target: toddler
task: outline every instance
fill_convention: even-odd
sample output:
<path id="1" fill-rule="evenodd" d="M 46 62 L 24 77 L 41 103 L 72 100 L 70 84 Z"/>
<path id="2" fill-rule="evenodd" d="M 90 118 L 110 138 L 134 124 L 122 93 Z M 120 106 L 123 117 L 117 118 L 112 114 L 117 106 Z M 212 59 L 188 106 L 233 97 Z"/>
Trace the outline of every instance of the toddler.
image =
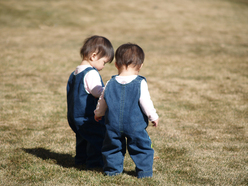
<path id="1" fill-rule="evenodd" d="M 104 120 L 97 122 L 94 119 L 94 111 L 96 107 L 98 99 L 101 94 L 103 90 L 104 85 L 101 77 L 98 71 L 102 70 L 105 64 L 112 61 L 114 57 L 114 51 L 112 45 L 109 40 L 104 37 L 100 36 L 93 36 L 86 39 L 83 46 L 80 51 L 82 59 L 81 63 L 70 76 L 67 85 L 67 114 L 68 122 L 71 128 L 76 134 L 76 148 L 75 165 L 82 165 L 86 164 L 86 168 L 90 168 L 103 167 L 103 162 L 101 152 L 102 145 L 105 133 L 105 129 Z"/>
<path id="2" fill-rule="evenodd" d="M 118 174 L 123 171 L 123 162 L 126 151 L 126 145 L 128 150 L 128 151 L 136 166 L 137 178 L 152 177 L 153 172 L 152 168 L 153 162 L 154 151 L 151 147 L 151 141 L 147 133 L 146 129 L 148 125 L 148 120 L 152 121 L 153 126 L 157 127 L 159 119 L 150 97 L 147 84 L 146 79 L 138 74 L 143 64 L 144 58 L 144 51 L 136 44 L 127 43 L 120 46 L 115 53 L 115 58 L 116 60 L 115 65 L 118 70 L 118 75 L 112 77 L 108 82 L 98 102 L 97 108 L 94 112 L 96 121 L 100 121 L 105 114 L 106 133 L 103 145 L 102 151 L 104 163 L 104 172 L 110 176 Z"/>

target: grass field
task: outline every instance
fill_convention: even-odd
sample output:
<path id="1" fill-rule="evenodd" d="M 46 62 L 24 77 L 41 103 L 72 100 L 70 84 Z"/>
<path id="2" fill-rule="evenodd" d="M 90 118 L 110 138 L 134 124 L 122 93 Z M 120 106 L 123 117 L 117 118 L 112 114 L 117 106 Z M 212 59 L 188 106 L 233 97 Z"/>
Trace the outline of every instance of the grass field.
<path id="1" fill-rule="evenodd" d="M 124 1 L 78 0 L 32 0 L 0 0 L 0 114 L 0 185 L 138 185 L 248 185 L 248 0 L 128 0 Z M 66 85 L 69 75 L 81 62 L 79 51 L 84 39 L 93 34 L 102 35 L 110 39 L 115 49 L 120 45 L 127 42 L 137 43 L 144 49 L 146 56 L 141 75 L 146 76 L 151 96 L 160 118 L 159 128 L 148 127 L 148 132 L 152 140 L 156 158 L 154 162 L 154 178 L 137 179 L 134 175 L 135 166 L 128 154 L 125 156 L 124 173 L 115 177 L 107 177 L 99 170 L 87 170 L 74 167 L 75 145 L 75 137 L 67 122 L 66 115 Z M 109 64 L 100 72 L 105 82 L 117 72 L 113 64 Z"/>

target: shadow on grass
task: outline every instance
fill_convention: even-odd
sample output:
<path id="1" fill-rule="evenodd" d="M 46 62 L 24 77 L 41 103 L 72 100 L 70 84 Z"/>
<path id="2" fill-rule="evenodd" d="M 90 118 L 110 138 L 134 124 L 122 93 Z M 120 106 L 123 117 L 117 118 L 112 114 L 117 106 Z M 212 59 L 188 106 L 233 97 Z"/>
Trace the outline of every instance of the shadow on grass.
<path id="1" fill-rule="evenodd" d="M 55 163 L 53 164 L 57 164 L 65 168 L 76 168 L 79 170 L 84 170 L 101 172 L 103 171 L 99 168 L 89 169 L 87 169 L 85 165 L 75 165 L 74 159 L 75 158 L 71 156 L 73 155 L 60 153 L 52 152 L 51 150 L 43 148 L 32 148 L 30 149 L 22 148 L 22 150 L 37 157 L 41 158 L 44 160 L 51 160 Z"/>
<path id="2" fill-rule="evenodd" d="M 123 173 L 129 175 L 129 176 L 133 176 L 136 177 L 137 176 L 135 171 L 131 170 L 133 171 L 127 171 L 123 170 Z"/>
<path id="3" fill-rule="evenodd" d="M 76 167 L 74 161 L 74 157 L 71 157 L 73 156 L 69 154 L 65 154 L 53 152 L 51 150 L 43 148 L 23 148 L 21 149 L 27 153 L 31 154 L 43 159 L 44 160 L 54 160 L 55 162 L 55 164 L 57 164 L 63 167 L 68 168 L 72 167 Z"/>
<path id="4" fill-rule="evenodd" d="M 51 161 L 55 163 L 53 164 L 57 164 L 65 168 L 76 168 L 79 170 L 84 170 L 101 172 L 103 171 L 99 168 L 93 169 L 88 169 L 84 166 L 79 166 L 75 165 L 74 161 L 74 157 L 71 156 L 73 155 L 60 153 L 52 152 L 51 150 L 43 148 L 22 148 L 23 151 L 27 153 L 31 154 L 44 160 L 53 160 Z M 136 172 L 134 171 L 127 171 L 123 170 L 123 173 L 132 176 L 136 177 Z"/>

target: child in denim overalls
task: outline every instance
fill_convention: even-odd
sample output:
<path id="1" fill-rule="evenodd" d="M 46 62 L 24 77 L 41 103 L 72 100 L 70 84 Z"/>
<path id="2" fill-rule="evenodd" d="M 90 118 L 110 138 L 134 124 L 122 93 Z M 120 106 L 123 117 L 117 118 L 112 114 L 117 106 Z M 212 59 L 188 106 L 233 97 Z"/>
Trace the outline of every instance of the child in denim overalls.
<path id="1" fill-rule="evenodd" d="M 114 51 L 112 45 L 109 40 L 103 37 L 99 36 L 93 36 L 86 39 L 84 44 L 80 52 L 82 59 L 81 65 L 78 66 L 74 72 L 70 75 L 67 86 L 67 107 L 68 111 L 67 114 L 68 122 L 70 126 L 76 135 L 76 148 L 75 165 L 82 165 L 86 164 L 86 168 L 90 168 L 103 167 L 103 163 L 101 151 L 103 141 L 106 129 L 105 130 L 104 120 L 97 123 L 94 119 L 94 111 L 96 107 L 98 99 L 102 92 L 104 84 L 103 85 L 102 79 L 98 71 L 103 70 L 105 63 L 113 61 L 114 55 Z"/>
<path id="2" fill-rule="evenodd" d="M 113 77 L 108 81 L 106 86 L 99 99 L 97 107 L 95 111 L 95 118 L 97 122 L 105 115 L 106 134 L 103 145 L 102 151 L 104 163 L 104 172 L 108 175 L 112 176 L 121 173 L 123 170 L 123 162 L 126 151 L 126 144 L 129 153 L 136 166 L 137 178 L 152 177 L 153 172 L 152 168 L 154 151 L 151 147 L 151 141 L 147 133 L 146 129 L 148 125 L 148 120 L 152 121 L 154 127 L 158 126 L 158 116 L 151 100 L 146 80 L 144 77 L 137 75 L 143 64 L 144 58 L 144 51 L 136 44 L 127 43 L 118 48 L 115 54 L 116 61 L 115 65 L 118 70 L 118 75 Z"/>

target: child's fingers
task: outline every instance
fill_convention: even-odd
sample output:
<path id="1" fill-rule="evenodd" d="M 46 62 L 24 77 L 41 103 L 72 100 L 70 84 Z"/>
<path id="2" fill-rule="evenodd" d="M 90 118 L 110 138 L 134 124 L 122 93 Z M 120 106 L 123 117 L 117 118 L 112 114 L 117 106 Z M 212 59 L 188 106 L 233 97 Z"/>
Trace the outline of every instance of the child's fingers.
<path id="1" fill-rule="evenodd" d="M 157 127 L 158 123 L 154 121 L 152 122 L 154 127 Z"/>
<path id="2" fill-rule="evenodd" d="M 98 117 L 94 116 L 94 118 L 98 123 L 102 118 L 103 117 Z"/>

